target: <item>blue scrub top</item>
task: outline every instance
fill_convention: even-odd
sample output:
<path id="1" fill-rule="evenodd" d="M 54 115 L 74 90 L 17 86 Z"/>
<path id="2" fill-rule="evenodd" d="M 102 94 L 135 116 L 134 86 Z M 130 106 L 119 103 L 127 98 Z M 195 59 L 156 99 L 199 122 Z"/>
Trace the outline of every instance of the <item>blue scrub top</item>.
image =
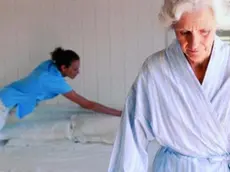
<path id="1" fill-rule="evenodd" d="M 68 83 L 67 83 L 62 75 L 52 60 L 48 60 L 43 62 L 37 67 L 27 76 L 6 86 L 0 90 L 0 98 L 2 102 L 7 108 L 11 108 L 16 107 L 16 115 L 20 118 L 22 118 L 33 111 L 36 106 L 40 101 L 50 99 L 62 94 L 72 91 L 72 89 Z"/>

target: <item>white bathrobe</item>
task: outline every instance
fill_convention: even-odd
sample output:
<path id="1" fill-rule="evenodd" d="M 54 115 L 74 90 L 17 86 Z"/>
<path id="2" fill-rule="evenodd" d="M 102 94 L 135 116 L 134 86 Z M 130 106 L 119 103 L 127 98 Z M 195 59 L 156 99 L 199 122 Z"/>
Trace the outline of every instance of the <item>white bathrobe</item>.
<path id="1" fill-rule="evenodd" d="M 108 172 L 147 172 L 148 166 L 148 158 L 147 147 L 149 142 L 155 138 L 162 146 L 156 155 L 153 166 L 153 172 L 229 172 L 230 170 L 228 166 L 229 162 L 230 142 L 229 138 L 230 128 L 230 47 L 216 36 L 215 39 L 210 61 L 202 84 L 197 79 L 191 67 L 185 57 L 177 40 L 176 40 L 166 49 L 152 55 L 145 62 L 128 95 L 123 113 L 121 122 L 114 146 Z"/>

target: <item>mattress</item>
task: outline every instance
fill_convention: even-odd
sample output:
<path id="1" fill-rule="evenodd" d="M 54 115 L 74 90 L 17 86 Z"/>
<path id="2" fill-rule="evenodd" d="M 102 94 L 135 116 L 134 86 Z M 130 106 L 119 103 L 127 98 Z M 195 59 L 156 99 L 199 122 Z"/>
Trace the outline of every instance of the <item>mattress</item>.
<path id="1" fill-rule="evenodd" d="M 106 172 L 107 170 L 112 146 L 108 145 L 96 144 L 85 144 L 73 143 L 67 140 L 54 140 L 56 141 L 43 142 L 28 146 L 24 145 L 15 145 L 13 146 L 7 145 L 2 149 L 0 151 L 0 171 L 3 172 L 91 172 L 95 171 L 100 172 Z"/>
<path id="2" fill-rule="evenodd" d="M 37 112 L 20 121 L 19 121 L 13 116 L 10 117 L 7 125 L 2 132 L 9 135 L 10 140 L 4 147 L 0 147 L 0 172 L 95 172 L 107 172 L 112 148 L 112 144 L 96 143 L 91 142 L 81 143 L 68 139 L 68 128 L 72 116 L 78 114 L 82 114 L 82 112 L 71 111 L 59 112 L 53 110 L 51 111 L 43 111 Z M 149 148 L 149 164 L 150 171 L 154 155 L 159 147 L 156 143 L 152 143 Z M 86 111 L 84 115 L 87 116 Z"/>

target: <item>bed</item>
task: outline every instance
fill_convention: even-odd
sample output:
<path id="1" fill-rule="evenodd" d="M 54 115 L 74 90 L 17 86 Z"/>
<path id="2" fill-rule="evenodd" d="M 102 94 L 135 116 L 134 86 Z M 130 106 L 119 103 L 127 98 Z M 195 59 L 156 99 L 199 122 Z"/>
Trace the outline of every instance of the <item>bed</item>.
<path id="1" fill-rule="evenodd" d="M 3 132 L 8 134 L 11 139 L 4 147 L 0 147 L 0 172 L 95 172 L 106 172 L 108 167 L 110 157 L 112 149 L 112 143 L 114 139 L 115 131 L 114 127 L 118 126 L 119 119 L 114 120 L 108 116 L 82 111 L 72 111 L 68 109 L 64 111 L 53 110 L 43 110 L 38 110 L 34 113 L 19 122 L 12 115 L 9 119 L 8 123 L 4 129 Z M 149 155 L 150 169 L 151 167 L 152 158 L 159 147 L 156 143 L 152 143 L 149 148 Z M 98 127 L 97 123 L 107 123 L 111 120 L 112 125 L 104 126 L 106 131 L 111 131 L 108 133 L 97 129 Z M 73 119 L 81 122 L 76 126 L 70 126 Z M 87 137 L 85 138 L 81 138 L 82 130 Z M 93 128 L 88 126 L 88 125 L 92 126 L 92 121 L 95 124 Z M 81 133 L 77 132 L 80 127 Z"/>

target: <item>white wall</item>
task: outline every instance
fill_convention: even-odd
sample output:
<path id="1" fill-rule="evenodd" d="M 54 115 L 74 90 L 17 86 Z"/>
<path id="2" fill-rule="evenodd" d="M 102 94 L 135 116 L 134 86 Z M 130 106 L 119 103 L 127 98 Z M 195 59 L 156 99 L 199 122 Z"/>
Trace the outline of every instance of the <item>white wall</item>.
<path id="1" fill-rule="evenodd" d="M 0 0 L 0 7 L 0 87 L 16 79 L 24 76 L 42 61 L 50 58 L 49 53 L 57 46 L 72 49 L 80 55 L 81 59 L 81 73 L 75 80 L 69 81 L 72 86 L 77 92 L 90 99 L 109 105 L 116 107 L 122 107 L 129 89 L 137 73 L 145 58 L 154 52 L 165 47 L 165 31 L 159 24 L 157 16 L 160 8 L 161 2 L 156 0 L 38 0 Z M 47 103 L 54 104 L 63 104 L 65 103 L 72 104 L 62 98 L 58 98 Z"/>

